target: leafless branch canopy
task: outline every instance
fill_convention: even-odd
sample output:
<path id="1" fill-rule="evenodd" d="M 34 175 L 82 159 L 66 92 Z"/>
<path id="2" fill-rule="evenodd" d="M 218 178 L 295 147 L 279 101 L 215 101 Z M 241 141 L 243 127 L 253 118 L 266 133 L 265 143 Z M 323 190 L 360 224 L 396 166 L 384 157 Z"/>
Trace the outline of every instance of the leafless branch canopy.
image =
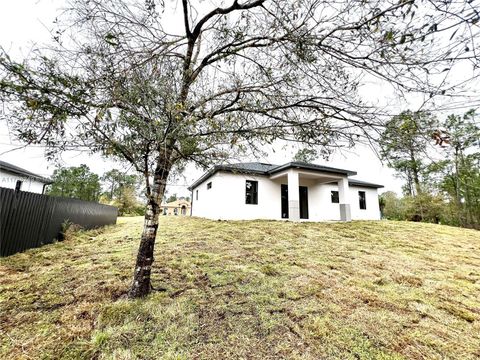
<path id="1" fill-rule="evenodd" d="M 374 141 L 385 121 L 383 109 L 376 108 L 358 89 L 366 82 L 374 80 L 389 83 L 400 92 L 420 92 L 432 95 L 454 93 L 456 84 L 449 82 L 450 69 L 457 63 L 472 67 L 472 79 L 478 75 L 479 56 L 477 52 L 479 14 L 477 1 L 433 0 L 332 1 L 320 0 L 224 0 L 207 9 L 205 2 L 185 0 L 177 3 L 133 0 L 70 0 L 53 33 L 55 44 L 18 64 L 5 53 L 0 54 L 0 92 L 9 109 L 8 118 L 17 125 L 19 138 L 30 143 L 46 143 L 53 151 L 79 145 L 126 160 L 147 176 L 156 170 L 159 154 L 168 150 L 170 164 L 190 159 L 202 164 L 281 139 L 320 147 L 326 156 L 338 146 L 352 146 L 356 141 Z"/>

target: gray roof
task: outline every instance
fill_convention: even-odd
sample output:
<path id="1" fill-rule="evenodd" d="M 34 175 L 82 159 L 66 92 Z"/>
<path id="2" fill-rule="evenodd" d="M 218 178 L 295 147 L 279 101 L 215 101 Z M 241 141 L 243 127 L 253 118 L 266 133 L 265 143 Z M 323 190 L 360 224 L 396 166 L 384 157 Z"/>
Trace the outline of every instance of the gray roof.
<path id="1" fill-rule="evenodd" d="M 239 163 L 227 165 L 222 166 L 224 167 L 233 170 L 252 172 L 256 172 L 265 173 L 265 174 L 271 170 L 272 169 L 277 167 L 279 165 L 267 164 L 269 163 L 253 162 L 247 162 L 245 163 Z"/>
<path id="2" fill-rule="evenodd" d="M 241 163 L 222 165 L 216 165 L 204 174 L 187 189 L 191 190 L 212 176 L 219 171 L 224 171 L 228 172 L 250 174 L 263 175 L 267 175 L 268 172 L 272 167 L 276 167 L 276 165 L 266 163 L 254 162 L 249 162 L 245 163 Z"/>
<path id="3" fill-rule="evenodd" d="M 273 174 L 287 169 L 294 168 L 308 170 L 316 171 L 333 173 L 338 174 L 343 174 L 348 176 L 350 175 L 354 175 L 358 174 L 354 171 L 337 168 L 314 164 L 304 162 L 294 161 L 295 162 L 290 162 L 280 166 L 277 166 L 269 170 L 268 174 Z"/>
<path id="4" fill-rule="evenodd" d="M 349 185 L 356 186 L 364 187 L 377 188 L 383 188 L 384 186 L 379 184 L 371 183 L 363 181 L 353 179 L 349 179 Z"/>
<path id="5" fill-rule="evenodd" d="M 223 165 L 217 165 L 212 168 L 203 175 L 187 189 L 191 190 L 205 181 L 219 171 L 225 171 L 229 172 L 259 175 L 269 175 L 292 168 L 308 170 L 312 171 L 325 172 L 348 176 L 358 174 L 354 171 L 349 170 L 302 162 L 291 162 L 281 165 L 276 165 L 267 163 L 255 162 L 248 162 L 244 163 L 240 163 Z M 364 182 L 357 180 L 349 180 L 349 184 L 353 185 L 369 187 L 384 187 L 380 185 Z"/>
<path id="6" fill-rule="evenodd" d="M 0 160 L 0 170 L 1 170 L 24 177 L 28 177 L 39 181 L 40 182 L 47 184 L 51 184 L 52 180 L 48 178 L 31 172 L 27 170 L 21 168 L 9 163 Z"/>

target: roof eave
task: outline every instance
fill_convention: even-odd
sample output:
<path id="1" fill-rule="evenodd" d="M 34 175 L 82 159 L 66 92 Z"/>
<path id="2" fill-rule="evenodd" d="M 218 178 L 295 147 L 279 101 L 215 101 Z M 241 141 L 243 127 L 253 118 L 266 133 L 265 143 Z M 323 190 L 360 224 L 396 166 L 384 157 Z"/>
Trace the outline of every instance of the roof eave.
<path id="1" fill-rule="evenodd" d="M 42 177 L 32 173 L 26 172 L 17 171 L 17 170 L 4 167 L 0 169 L 8 173 L 26 178 L 30 178 L 38 181 L 43 183 L 47 185 L 54 183 L 51 179 Z"/>
<path id="2" fill-rule="evenodd" d="M 201 177 L 190 186 L 187 188 L 190 192 L 201 184 L 206 181 L 216 173 L 220 171 L 235 173 L 247 174 L 258 175 L 263 175 L 263 176 L 267 175 L 267 172 L 263 171 L 247 169 L 244 169 L 233 167 L 226 165 L 216 165 L 208 171 Z"/>
<path id="3" fill-rule="evenodd" d="M 338 169 L 326 167 L 319 167 L 312 165 L 304 164 L 300 164 L 289 162 L 291 163 L 284 164 L 270 170 L 267 173 L 271 175 L 279 172 L 285 170 L 292 168 L 302 169 L 321 172 L 325 172 L 329 173 L 345 175 L 350 176 L 357 175 L 357 172 L 349 170 L 342 169 Z"/>
<path id="4" fill-rule="evenodd" d="M 190 192 L 215 174 L 220 171 L 230 172 L 233 173 L 248 174 L 264 176 L 272 175 L 281 171 L 293 168 L 333 174 L 350 176 L 357 175 L 357 172 L 349 170 L 333 168 L 330 167 L 305 163 L 294 162 L 290 162 L 285 164 L 277 166 L 271 169 L 267 170 L 241 169 L 240 167 L 227 165 L 216 165 L 209 170 L 190 186 L 187 188 Z"/>
<path id="5" fill-rule="evenodd" d="M 384 185 L 377 184 L 364 182 L 349 181 L 349 186 L 354 186 L 363 187 L 374 188 L 378 189 L 379 188 L 384 188 Z"/>

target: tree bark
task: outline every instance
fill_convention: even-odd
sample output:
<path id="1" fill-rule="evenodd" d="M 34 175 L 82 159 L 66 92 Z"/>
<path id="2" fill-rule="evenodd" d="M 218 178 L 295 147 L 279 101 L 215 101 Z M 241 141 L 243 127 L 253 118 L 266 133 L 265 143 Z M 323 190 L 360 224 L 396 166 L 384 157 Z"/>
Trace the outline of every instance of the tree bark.
<path id="1" fill-rule="evenodd" d="M 418 164 L 415 156 L 413 150 L 412 146 L 410 149 L 410 160 L 412 164 L 412 168 L 413 180 L 415 187 L 416 195 L 419 195 L 421 192 L 421 187 L 419 177 L 419 173 Z"/>
<path id="2" fill-rule="evenodd" d="M 144 219 L 144 226 L 138 251 L 134 273 L 133 282 L 128 294 L 128 298 L 138 298 L 143 297 L 149 294 L 152 288 L 151 281 L 151 270 L 154 259 L 154 248 L 159 222 L 159 218 L 161 202 L 165 191 L 167 179 L 171 168 L 170 161 L 170 152 L 166 151 L 159 156 L 156 167 L 153 180 L 153 184 L 150 191 L 147 190 L 148 200 L 146 207 L 146 211 Z"/>
<path id="3" fill-rule="evenodd" d="M 415 195 L 419 200 L 419 197 L 418 197 L 421 193 L 422 189 L 420 184 L 420 180 L 419 173 L 420 171 L 417 160 L 414 153 L 413 148 L 413 144 L 411 144 L 410 151 L 410 160 L 412 165 L 411 167 L 413 180 L 415 188 Z M 420 199 L 420 202 L 418 202 L 420 212 L 420 216 L 423 222 L 424 217 L 424 213 L 422 204 Z"/>
<path id="4" fill-rule="evenodd" d="M 113 200 L 114 184 L 113 180 L 112 182 L 110 194 L 110 200 Z"/>
<path id="5" fill-rule="evenodd" d="M 415 195 L 414 192 L 412 184 L 412 178 L 410 169 L 407 169 L 407 183 L 409 194 L 409 195 L 413 197 Z"/>
<path id="6" fill-rule="evenodd" d="M 464 224 L 463 217 L 463 208 L 461 200 L 460 187 L 459 163 L 459 149 L 458 145 L 456 146 L 455 147 L 455 193 L 457 208 L 458 214 L 457 212 L 459 224 L 462 226 Z"/>

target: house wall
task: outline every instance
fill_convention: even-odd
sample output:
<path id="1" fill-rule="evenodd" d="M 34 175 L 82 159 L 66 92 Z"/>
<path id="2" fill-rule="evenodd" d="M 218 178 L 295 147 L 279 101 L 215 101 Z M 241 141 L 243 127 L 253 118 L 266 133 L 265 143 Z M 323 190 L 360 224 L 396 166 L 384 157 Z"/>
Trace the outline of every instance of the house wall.
<path id="1" fill-rule="evenodd" d="M 309 187 L 309 206 L 311 210 L 312 215 L 312 220 L 317 221 L 331 221 L 329 220 L 340 221 L 340 207 L 338 203 L 331 203 L 331 191 L 338 191 L 338 186 L 335 184 L 317 184 Z"/>
<path id="2" fill-rule="evenodd" d="M 193 194 L 192 215 L 214 219 L 234 220 L 243 219 L 281 219 L 281 210 L 280 183 L 275 183 L 268 178 L 263 176 L 252 176 L 244 174 L 235 174 L 223 172 L 218 172 L 193 190 Z M 250 204 L 245 204 L 245 184 L 246 180 L 251 180 L 258 181 L 258 205 Z M 212 181 L 212 188 L 207 190 L 207 184 Z M 197 189 L 200 193 L 197 201 L 196 194 Z"/>
<path id="3" fill-rule="evenodd" d="M 23 191 L 37 193 L 41 194 L 43 190 L 44 183 L 29 177 L 24 177 L 20 175 L 11 173 L 0 169 L 0 187 L 8 188 L 11 189 L 15 189 L 16 183 L 19 180 L 23 182 L 20 190 Z"/>
<path id="4" fill-rule="evenodd" d="M 272 180 L 265 176 L 255 176 L 222 172 L 218 172 L 203 183 L 193 189 L 193 196 L 192 215 L 211 219 L 234 220 L 265 219 L 281 220 L 281 184 L 287 184 L 287 179 L 280 179 Z M 331 190 L 338 190 L 338 186 L 334 184 L 320 184 L 313 180 L 300 178 L 299 186 L 308 186 L 308 197 L 309 219 L 304 221 L 319 221 L 340 220 L 340 204 L 331 202 Z M 352 219 L 376 220 L 380 218 L 377 189 L 351 186 L 349 195 L 350 199 Z M 258 181 L 258 204 L 245 204 L 245 180 L 253 180 Z M 366 191 L 367 210 L 360 210 L 358 191 Z M 212 188 L 207 190 L 207 183 L 212 182 Z M 197 189 L 199 194 L 197 201 L 196 194 Z"/>
<path id="5" fill-rule="evenodd" d="M 357 186 L 350 186 L 351 215 L 353 220 L 380 220 L 381 217 L 380 212 L 378 194 L 378 190 L 374 188 L 369 188 Z M 366 195 L 366 210 L 360 210 L 358 191 L 365 191 Z"/>
<path id="6" fill-rule="evenodd" d="M 338 191 L 338 186 L 335 184 L 313 184 L 313 186 L 309 187 L 309 209 L 311 212 L 311 217 L 313 221 L 317 221 L 340 220 L 340 207 L 338 203 L 331 203 L 331 191 Z M 380 220 L 380 212 L 378 198 L 378 192 L 376 188 L 371 188 L 356 186 L 349 186 L 349 200 L 351 211 L 352 220 Z M 366 209 L 360 209 L 359 196 L 358 191 L 365 191 L 366 195 Z"/>

